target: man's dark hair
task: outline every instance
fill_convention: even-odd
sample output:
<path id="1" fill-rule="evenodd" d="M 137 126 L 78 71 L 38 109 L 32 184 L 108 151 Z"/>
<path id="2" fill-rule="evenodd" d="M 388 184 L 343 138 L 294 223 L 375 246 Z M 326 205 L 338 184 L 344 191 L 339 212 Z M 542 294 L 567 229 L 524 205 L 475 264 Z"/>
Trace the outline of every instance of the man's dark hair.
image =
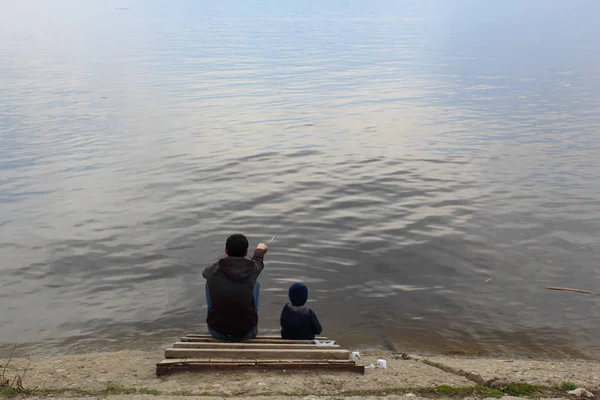
<path id="1" fill-rule="evenodd" d="M 229 236 L 226 242 L 226 246 L 227 252 L 230 257 L 244 257 L 248 249 L 249 245 L 247 238 L 241 234 L 234 234 Z"/>

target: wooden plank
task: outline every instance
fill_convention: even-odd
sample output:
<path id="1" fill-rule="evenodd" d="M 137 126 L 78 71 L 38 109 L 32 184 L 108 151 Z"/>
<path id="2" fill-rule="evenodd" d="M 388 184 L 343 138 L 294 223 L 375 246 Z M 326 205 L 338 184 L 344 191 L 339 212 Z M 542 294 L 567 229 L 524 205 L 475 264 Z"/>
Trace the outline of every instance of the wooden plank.
<path id="1" fill-rule="evenodd" d="M 271 370 L 284 370 L 288 371 L 295 370 L 315 370 L 349 372 L 365 374 L 364 366 L 336 364 L 327 365 L 317 364 L 276 364 L 254 365 L 217 364 L 212 365 L 190 364 L 182 364 L 184 365 L 164 366 L 157 366 L 156 371 L 156 376 L 162 376 L 177 372 L 192 371 L 207 371 L 230 370 L 248 369 Z"/>
<path id="2" fill-rule="evenodd" d="M 279 334 L 274 334 L 270 335 L 258 335 L 253 339 L 281 339 L 283 340 Z M 187 334 L 186 337 L 208 338 L 212 338 L 213 337 L 209 334 L 195 334 L 191 333 L 193 334 Z M 327 337 L 323 336 L 316 336 L 315 339 L 322 340 L 328 340 Z"/>
<path id="3" fill-rule="evenodd" d="M 263 359 L 337 359 L 348 359 L 350 354 L 349 350 L 337 349 L 312 349 L 308 350 L 290 349 L 194 349 L 170 348 L 165 350 L 165 358 L 212 358 Z"/>
<path id="4" fill-rule="evenodd" d="M 315 370 L 336 371 L 351 372 L 365 374 L 364 366 L 358 366 L 354 364 L 337 364 L 317 363 L 305 362 L 292 364 L 288 363 L 273 363 L 269 364 L 247 363 L 212 363 L 206 364 L 184 363 L 169 365 L 157 364 L 156 373 L 159 376 L 167 375 L 174 372 L 185 371 L 195 371 L 234 370 L 251 368 L 252 369 L 283 370 Z"/>
<path id="5" fill-rule="evenodd" d="M 323 346 L 312 344 L 299 344 L 277 343 L 236 343 L 218 342 L 214 343 L 208 342 L 177 342 L 171 347 L 176 348 L 199 348 L 230 349 L 339 349 L 342 348 L 338 345 Z"/>
<path id="6" fill-rule="evenodd" d="M 235 342 L 238 343 L 263 343 L 286 344 L 314 344 L 314 341 L 310 340 L 289 340 L 278 338 L 280 339 L 249 339 L 242 342 Z M 211 338 L 187 337 L 183 337 L 179 340 L 182 342 L 194 342 L 198 343 L 202 342 L 209 343 L 230 343 L 225 341 Z"/>
<path id="7" fill-rule="evenodd" d="M 256 365 L 271 364 L 290 364 L 307 363 L 330 364 L 351 364 L 355 363 L 351 360 L 336 360 L 314 359 L 287 359 L 289 360 L 283 359 L 279 359 L 281 360 L 275 359 L 270 360 L 264 359 L 257 359 L 253 360 L 258 364 Z M 215 361 L 220 363 L 220 360 Z"/>
<path id="8" fill-rule="evenodd" d="M 319 360 L 291 359 L 287 360 L 273 359 L 250 359 L 243 362 L 253 362 L 257 364 L 282 363 L 307 363 L 305 362 L 316 363 L 341 364 L 355 364 L 355 361 L 351 360 Z M 209 363 L 239 363 L 241 360 L 229 359 L 219 359 L 197 358 L 181 358 L 179 359 L 164 359 L 158 364 L 163 365 L 172 365 L 186 363 L 208 364 Z"/>

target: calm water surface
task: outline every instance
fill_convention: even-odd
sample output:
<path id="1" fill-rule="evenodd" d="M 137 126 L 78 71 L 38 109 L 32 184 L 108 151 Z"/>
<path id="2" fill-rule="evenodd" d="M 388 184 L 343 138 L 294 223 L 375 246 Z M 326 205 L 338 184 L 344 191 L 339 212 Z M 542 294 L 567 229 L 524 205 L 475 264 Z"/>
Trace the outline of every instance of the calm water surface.
<path id="1" fill-rule="evenodd" d="M 0 26 L 0 344 L 22 343 L 27 352 L 63 352 L 159 346 L 185 332 L 204 329 L 205 307 L 201 270 L 221 255 L 227 235 L 239 231 L 247 234 L 253 245 L 275 236 L 261 280 L 260 328 L 276 329 L 289 284 L 299 280 L 309 285 L 311 302 L 328 335 L 349 346 L 377 346 L 408 350 L 600 357 L 598 297 L 545 290 L 546 284 L 600 291 L 600 130 L 600 4 L 596 1 L 328 1 L 230 1 L 218 2 L 111 1 L 3 1 Z"/>

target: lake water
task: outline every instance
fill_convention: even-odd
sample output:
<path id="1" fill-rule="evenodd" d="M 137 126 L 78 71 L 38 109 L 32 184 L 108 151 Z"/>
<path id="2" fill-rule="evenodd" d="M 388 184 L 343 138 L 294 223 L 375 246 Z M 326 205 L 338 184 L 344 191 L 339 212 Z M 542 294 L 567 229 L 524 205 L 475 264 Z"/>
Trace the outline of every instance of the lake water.
<path id="1" fill-rule="evenodd" d="M 549 285 L 600 291 L 600 48 L 599 1 L 424 1 L 171 1 L 45 1 L 3 2 L 0 19 L 0 344 L 21 343 L 25 352 L 65 352 L 158 346 L 175 340 L 180 333 L 203 330 L 205 315 L 203 268 L 221 255 L 228 234 L 245 232 L 253 246 L 274 236 L 261 281 L 260 329 L 276 329 L 290 283 L 301 280 L 309 285 L 311 303 L 329 335 L 349 347 L 372 346 L 405 350 L 600 357 L 600 297 L 544 289 Z"/>

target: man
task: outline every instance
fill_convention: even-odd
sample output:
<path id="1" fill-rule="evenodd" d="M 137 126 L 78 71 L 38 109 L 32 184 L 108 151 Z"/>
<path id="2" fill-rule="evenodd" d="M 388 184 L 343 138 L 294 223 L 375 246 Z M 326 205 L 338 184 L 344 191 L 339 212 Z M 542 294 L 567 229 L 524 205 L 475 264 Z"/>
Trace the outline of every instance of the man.
<path id="1" fill-rule="evenodd" d="M 256 337 L 257 332 L 259 287 L 257 279 L 264 267 L 263 259 L 268 250 L 266 244 L 260 243 L 257 247 L 251 259 L 246 258 L 249 244 L 247 238 L 240 234 L 233 234 L 226 241 L 225 253 L 228 255 L 204 270 L 202 275 L 207 280 L 206 293 L 208 310 L 207 317 L 207 323 L 210 334 L 217 339 L 232 341 L 239 341 Z"/>

